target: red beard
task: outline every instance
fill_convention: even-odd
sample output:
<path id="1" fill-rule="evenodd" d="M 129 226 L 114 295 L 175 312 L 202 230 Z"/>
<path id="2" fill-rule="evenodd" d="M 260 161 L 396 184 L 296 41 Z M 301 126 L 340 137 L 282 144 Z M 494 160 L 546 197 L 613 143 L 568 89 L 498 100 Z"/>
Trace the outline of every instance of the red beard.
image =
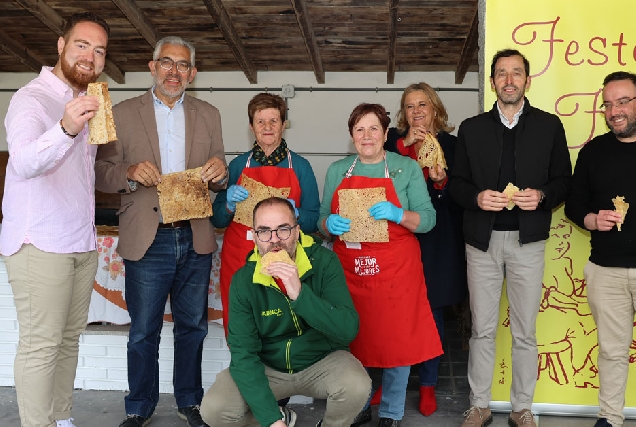
<path id="1" fill-rule="evenodd" d="M 79 61 L 72 65 L 67 61 L 63 53 L 60 62 L 62 72 L 64 76 L 68 81 L 71 86 L 80 90 L 86 90 L 88 84 L 96 81 L 98 77 L 94 72 L 94 64 L 86 61 Z M 91 67 L 93 70 L 92 74 L 87 74 L 79 70 L 78 65 L 83 64 Z"/>

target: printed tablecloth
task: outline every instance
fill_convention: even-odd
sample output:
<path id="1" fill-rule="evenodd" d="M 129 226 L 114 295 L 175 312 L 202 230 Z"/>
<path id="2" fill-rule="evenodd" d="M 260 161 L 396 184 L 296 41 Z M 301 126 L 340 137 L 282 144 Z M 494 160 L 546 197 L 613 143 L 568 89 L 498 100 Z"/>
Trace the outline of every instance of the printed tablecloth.
<path id="1" fill-rule="evenodd" d="M 89 309 L 88 322 L 107 322 L 119 325 L 130 323 L 130 318 L 128 314 L 125 299 L 124 285 L 125 271 L 123 260 L 116 251 L 118 235 L 99 235 L 97 240 L 98 246 L 97 250 L 99 258 L 97 271 Z M 214 254 L 210 278 L 208 297 L 208 320 L 222 324 L 222 308 L 219 290 L 220 255 L 222 244 L 222 236 L 217 236 L 219 250 Z M 164 318 L 165 321 L 172 321 L 169 303 L 167 301 Z"/>

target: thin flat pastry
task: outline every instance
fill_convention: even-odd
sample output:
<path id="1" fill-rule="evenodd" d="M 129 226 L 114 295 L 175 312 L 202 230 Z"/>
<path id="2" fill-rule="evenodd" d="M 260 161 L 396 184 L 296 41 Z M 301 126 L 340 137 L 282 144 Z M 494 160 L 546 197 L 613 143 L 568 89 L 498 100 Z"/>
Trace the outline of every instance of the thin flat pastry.
<path id="1" fill-rule="evenodd" d="M 248 177 L 243 173 L 239 184 L 249 191 L 248 197 L 244 201 L 236 203 L 236 210 L 233 219 L 233 221 L 249 227 L 253 227 L 253 210 L 257 203 L 269 197 L 275 197 L 288 198 L 291 190 L 291 187 L 279 188 L 264 185 L 260 182 Z"/>
<path id="2" fill-rule="evenodd" d="M 503 192 L 508 198 L 508 204 L 506 208 L 509 210 L 513 209 L 515 205 L 514 201 L 512 199 L 513 195 L 520 191 L 520 189 L 516 186 L 510 182 L 509 182 L 503 191 Z"/>
<path id="3" fill-rule="evenodd" d="M 439 165 L 444 169 L 448 169 L 448 167 L 440 144 L 435 136 L 428 131 L 425 136 L 424 141 L 418 151 L 418 156 L 417 161 L 423 169 L 425 167 L 433 168 Z"/>
<path id="4" fill-rule="evenodd" d="M 280 250 L 278 251 L 272 251 L 268 252 L 262 257 L 261 262 L 261 268 L 260 273 L 268 275 L 266 268 L 274 262 L 283 262 L 291 265 L 295 264 L 289 255 L 286 250 Z"/>
<path id="5" fill-rule="evenodd" d="M 164 223 L 169 223 L 196 218 L 205 218 L 213 215 L 210 195 L 207 183 L 203 182 L 201 176 L 201 167 L 180 172 L 167 174 L 161 176 L 161 181 L 157 186 L 157 190 L 162 217 Z"/>
<path id="6" fill-rule="evenodd" d="M 625 202 L 625 200 L 624 196 L 616 196 L 616 197 L 612 199 L 615 209 L 616 212 L 622 215 L 622 220 L 623 221 L 619 223 L 617 223 L 617 227 L 618 231 L 622 231 L 621 230 L 622 223 L 623 223 L 625 218 L 629 207 L 629 203 Z"/>
<path id="7" fill-rule="evenodd" d="M 89 83 L 87 89 L 87 96 L 96 96 L 99 100 L 99 108 L 94 117 L 89 120 L 89 133 L 88 144 L 105 144 L 111 141 L 117 140 L 116 129 L 113 117 L 111 99 L 108 90 L 108 86 L 107 82 L 96 82 L 94 83 Z"/>
<path id="8" fill-rule="evenodd" d="M 339 214 L 344 217 L 351 220 L 350 231 L 342 234 L 340 240 L 351 242 L 389 242 L 388 224 L 387 220 L 376 220 L 369 214 L 368 209 L 375 204 L 382 201 L 387 201 L 386 197 L 385 188 L 381 187 L 376 188 L 354 189 L 344 189 L 338 190 L 339 204 Z"/>

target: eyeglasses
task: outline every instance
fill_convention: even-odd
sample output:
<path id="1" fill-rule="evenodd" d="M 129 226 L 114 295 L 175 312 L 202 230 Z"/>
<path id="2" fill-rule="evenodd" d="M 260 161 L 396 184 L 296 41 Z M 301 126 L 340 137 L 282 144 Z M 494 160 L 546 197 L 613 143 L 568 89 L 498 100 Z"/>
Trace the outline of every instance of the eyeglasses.
<path id="1" fill-rule="evenodd" d="M 258 238 L 262 242 L 269 242 L 272 238 L 274 232 L 280 241 L 284 241 L 288 239 L 291 235 L 292 230 L 298 226 L 298 224 L 290 227 L 288 226 L 281 227 L 272 230 L 270 229 L 256 230 L 254 231 Z"/>
<path id="2" fill-rule="evenodd" d="M 621 108 L 625 106 L 636 98 L 636 97 L 631 97 L 633 98 L 622 98 L 615 102 L 616 103 L 606 102 L 602 103 L 599 108 L 603 112 L 612 108 Z"/>
<path id="3" fill-rule="evenodd" d="M 175 61 L 168 57 L 164 57 L 157 60 L 160 64 L 161 68 L 168 71 L 172 69 L 175 64 Z M 182 60 L 176 62 L 176 68 L 178 72 L 184 73 L 189 71 L 192 65 L 188 61 Z"/>

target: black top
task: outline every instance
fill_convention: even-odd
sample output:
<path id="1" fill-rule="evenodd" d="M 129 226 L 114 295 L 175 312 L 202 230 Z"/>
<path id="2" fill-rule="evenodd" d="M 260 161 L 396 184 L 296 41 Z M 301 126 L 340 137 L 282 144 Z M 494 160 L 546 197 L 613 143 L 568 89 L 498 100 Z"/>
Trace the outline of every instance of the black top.
<path id="1" fill-rule="evenodd" d="M 591 231 L 591 250 L 590 261 L 601 266 L 632 268 L 636 268 L 636 184 L 636 143 L 623 143 L 617 140 L 612 131 L 591 140 L 579 152 L 574 172 L 571 191 L 565 206 L 565 213 L 568 218 L 584 229 L 584 217 L 590 213 L 597 213 L 601 210 L 614 210 L 612 199 L 619 195 L 625 197 L 625 201 L 631 205 L 625 217 L 620 231 L 615 227 L 608 231 Z"/>
<path id="2" fill-rule="evenodd" d="M 514 165 L 517 187 L 525 189 L 530 188 L 545 192 L 545 201 L 535 210 L 529 211 L 517 209 L 519 221 L 519 234 L 521 243 L 529 243 L 547 239 L 549 235 L 552 209 L 564 201 L 568 194 L 571 177 L 571 163 L 563 125 L 557 116 L 532 107 L 526 98 L 518 124 L 514 127 L 515 139 L 515 161 Z M 463 227 L 466 243 L 483 251 L 487 251 L 494 222 L 494 212 L 481 210 L 477 203 L 477 197 L 480 192 L 488 189 L 493 190 L 498 188 L 500 164 L 502 160 L 503 144 L 505 127 L 502 123 L 496 105 L 490 111 L 466 120 L 459 126 L 455 166 L 450 177 L 450 192 L 456 202 L 464 208 L 464 220 Z"/>
<path id="3" fill-rule="evenodd" d="M 432 180 L 427 179 L 427 188 L 436 212 L 436 226 L 427 233 L 415 233 L 420 244 L 421 254 L 429 302 L 432 309 L 438 308 L 463 302 L 467 294 L 465 247 L 462 229 L 462 208 L 452 200 L 448 191 L 448 185 L 440 189 L 435 186 Z M 447 172 L 449 176 L 454 164 L 456 137 L 445 132 L 439 132 L 437 137 L 449 168 Z M 384 148 L 388 151 L 399 153 L 396 142 L 407 133 L 400 134 L 396 128 L 390 128 Z"/>

